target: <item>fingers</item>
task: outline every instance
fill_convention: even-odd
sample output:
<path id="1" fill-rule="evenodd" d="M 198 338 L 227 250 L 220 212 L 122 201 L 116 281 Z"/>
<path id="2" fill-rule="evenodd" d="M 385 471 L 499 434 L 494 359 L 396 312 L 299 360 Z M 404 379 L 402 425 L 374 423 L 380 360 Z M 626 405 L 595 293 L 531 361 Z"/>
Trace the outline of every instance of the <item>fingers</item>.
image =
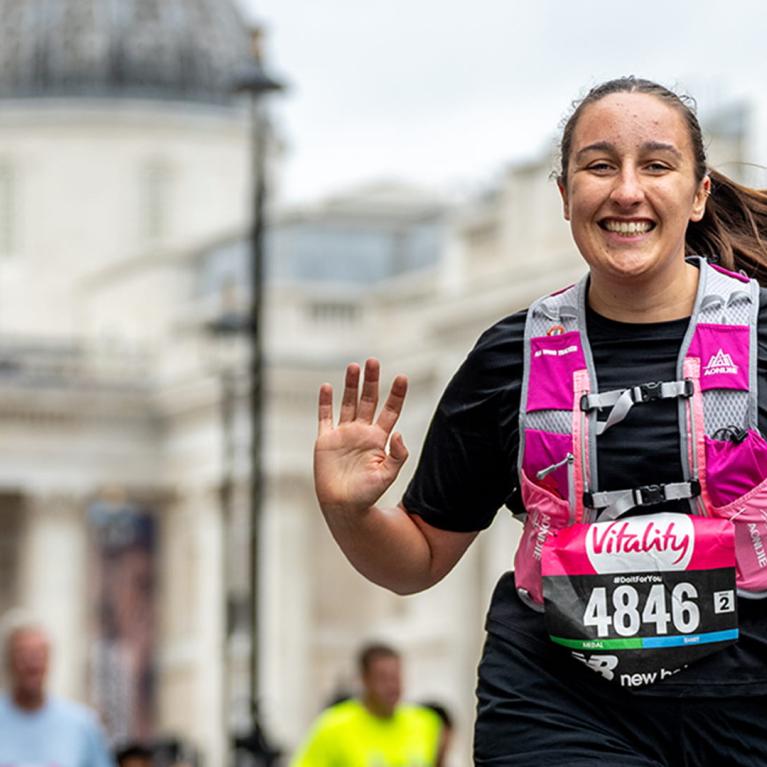
<path id="1" fill-rule="evenodd" d="M 370 359 L 366 360 L 362 390 L 357 411 L 357 418 L 368 423 L 372 423 L 378 403 L 380 369 L 380 365 L 377 359 Z"/>
<path id="2" fill-rule="evenodd" d="M 365 364 L 361 392 L 359 392 L 361 372 L 360 367 L 356 362 L 347 365 L 338 423 L 342 424 L 356 420 L 373 423 L 379 399 L 380 364 L 376 358 L 369 358 Z M 407 389 L 407 377 L 398 375 L 393 381 L 389 394 L 379 415 L 376 423 L 388 436 L 400 415 Z M 319 407 L 319 424 L 320 434 L 332 427 L 332 386 L 324 383 L 320 390 Z"/>
<path id="3" fill-rule="evenodd" d="M 326 383 L 320 386 L 318 408 L 318 435 L 321 435 L 333 429 L 333 417 L 332 408 L 333 390 L 330 384 Z"/>
<path id="4" fill-rule="evenodd" d="M 399 432 L 395 432 L 391 437 L 389 455 L 390 459 L 400 466 L 405 462 L 408 457 L 409 453 L 404 443 L 402 436 Z"/>
<path id="5" fill-rule="evenodd" d="M 407 376 L 399 375 L 393 381 L 390 391 L 378 418 L 377 423 L 387 434 L 391 432 L 399 417 L 401 412 L 407 391 Z"/>
<path id="6" fill-rule="evenodd" d="M 360 371 L 359 364 L 353 363 L 346 367 L 345 385 L 341 405 L 339 419 L 339 423 L 347 422 L 355 419 L 357 414 L 357 400 Z"/>

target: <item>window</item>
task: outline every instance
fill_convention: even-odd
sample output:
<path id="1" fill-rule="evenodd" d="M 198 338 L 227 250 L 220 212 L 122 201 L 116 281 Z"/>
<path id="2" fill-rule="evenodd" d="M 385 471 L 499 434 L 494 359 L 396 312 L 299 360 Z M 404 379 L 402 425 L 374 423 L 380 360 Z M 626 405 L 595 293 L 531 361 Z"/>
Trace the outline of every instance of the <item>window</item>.
<path id="1" fill-rule="evenodd" d="M 322 323 L 340 324 L 341 325 L 354 323 L 360 319 L 360 308 L 358 304 L 340 301 L 323 301 L 309 304 L 309 317 L 313 322 Z"/>

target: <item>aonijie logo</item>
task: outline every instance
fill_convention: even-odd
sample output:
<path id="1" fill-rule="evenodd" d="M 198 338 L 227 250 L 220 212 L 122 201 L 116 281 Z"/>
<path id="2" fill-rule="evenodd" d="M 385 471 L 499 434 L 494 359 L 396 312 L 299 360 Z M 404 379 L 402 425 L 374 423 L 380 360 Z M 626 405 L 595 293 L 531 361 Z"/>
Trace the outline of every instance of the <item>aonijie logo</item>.
<path id="1" fill-rule="evenodd" d="M 551 515 L 542 512 L 537 519 L 536 531 L 534 539 L 534 544 L 533 555 L 536 560 L 541 560 L 543 547 L 551 531 Z"/>
<path id="2" fill-rule="evenodd" d="M 721 374 L 736 375 L 738 372 L 738 366 L 734 363 L 730 354 L 726 353 L 720 348 L 717 353 L 711 356 L 703 371 L 705 376 Z"/>
<path id="3" fill-rule="evenodd" d="M 660 513 L 651 515 L 589 525 L 586 535 L 586 549 L 588 558 L 597 573 L 645 572 L 659 571 L 674 571 L 686 569 L 692 557 L 695 539 L 694 525 L 690 517 L 683 514 Z"/>
<path id="4" fill-rule="evenodd" d="M 767 567 L 767 552 L 765 549 L 765 544 L 759 524 L 755 522 L 747 522 L 747 529 L 751 541 L 758 566 L 761 568 Z"/>

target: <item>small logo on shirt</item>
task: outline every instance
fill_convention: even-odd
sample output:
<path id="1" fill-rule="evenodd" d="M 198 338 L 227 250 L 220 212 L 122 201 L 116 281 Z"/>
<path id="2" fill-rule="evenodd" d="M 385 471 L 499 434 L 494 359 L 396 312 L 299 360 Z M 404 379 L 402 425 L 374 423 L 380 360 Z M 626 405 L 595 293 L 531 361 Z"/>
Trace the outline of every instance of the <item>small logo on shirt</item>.
<path id="1" fill-rule="evenodd" d="M 536 350 L 533 356 L 536 358 L 543 356 L 563 356 L 577 352 L 580 348 L 576 345 L 571 345 L 561 349 L 551 349 L 545 348 Z"/>
<path id="2" fill-rule="evenodd" d="M 619 661 L 618 657 L 613 655 L 592 655 L 587 658 L 583 653 L 572 652 L 572 656 L 586 665 L 590 668 L 603 676 L 606 680 L 611 680 L 615 677 L 614 670 L 618 665 Z"/>
<path id="3" fill-rule="evenodd" d="M 708 362 L 704 368 L 704 376 L 723 374 L 729 374 L 733 375 L 738 373 L 738 366 L 734 364 L 732 357 L 720 348 L 716 354 L 712 355 Z"/>

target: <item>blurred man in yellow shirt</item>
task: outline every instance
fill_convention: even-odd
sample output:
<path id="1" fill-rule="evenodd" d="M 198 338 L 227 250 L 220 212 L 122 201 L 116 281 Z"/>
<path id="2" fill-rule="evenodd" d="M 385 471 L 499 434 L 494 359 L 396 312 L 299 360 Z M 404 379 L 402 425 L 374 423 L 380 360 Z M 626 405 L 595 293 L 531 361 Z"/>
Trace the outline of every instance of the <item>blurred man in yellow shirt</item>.
<path id="1" fill-rule="evenodd" d="M 440 719 L 434 711 L 421 706 L 401 704 L 402 680 L 401 658 L 393 648 L 382 644 L 372 644 L 363 648 L 358 659 L 362 685 L 361 698 L 343 701 L 325 710 L 314 724 L 305 742 L 294 757 L 290 767 L 433 767 L 436 763 L 442 725 Z"/>

